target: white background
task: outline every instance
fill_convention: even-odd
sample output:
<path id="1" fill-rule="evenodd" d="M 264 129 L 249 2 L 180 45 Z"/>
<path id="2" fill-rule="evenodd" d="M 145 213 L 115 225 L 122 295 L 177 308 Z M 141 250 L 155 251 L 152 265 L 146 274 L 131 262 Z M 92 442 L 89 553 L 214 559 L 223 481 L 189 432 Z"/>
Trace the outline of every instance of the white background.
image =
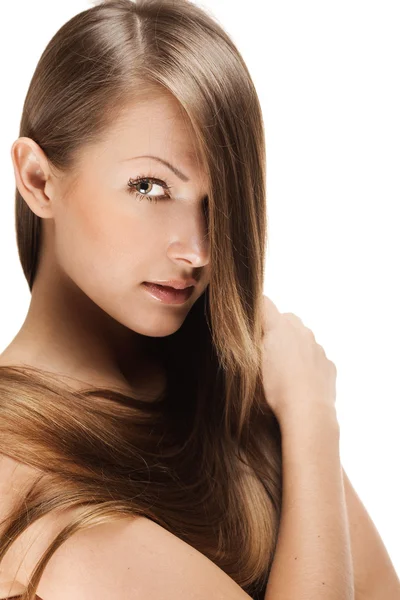
<path id="1" fill-rule="evenodd" d="M 400 34 L 399 1 L 338 0 L 334 2 L 266 0 L 258 1 L 207 0 L 201 3 L 233 37 L 249 68 L 261 100 L 266 125 L 268 238 L 265 293 L 275 302 L 281 312 L 295 312 L 311 330 L 337 368 L 337 408 L 341 431 L 341 454 L 343 466 L 378 529 L 399 574 L 400 566 L 399 404 L 400 400 L 400 288 L 399 284 L 400 148 Z M 18 259 L 14 228 L 14 176 L 10 154 L 11 143 L 18 137 L 19 120 L 26 91 L 40 55 L 57 29 L 75 14 L 91 6 L 89 2 L 78 1 L 60 2 L 20 0 L 2 7 L 0 38 L 2 81 L 0 121 L 1 198 L 0 209 L 0 352 L 6 347 L 21 326 L 31 298 Z"/>

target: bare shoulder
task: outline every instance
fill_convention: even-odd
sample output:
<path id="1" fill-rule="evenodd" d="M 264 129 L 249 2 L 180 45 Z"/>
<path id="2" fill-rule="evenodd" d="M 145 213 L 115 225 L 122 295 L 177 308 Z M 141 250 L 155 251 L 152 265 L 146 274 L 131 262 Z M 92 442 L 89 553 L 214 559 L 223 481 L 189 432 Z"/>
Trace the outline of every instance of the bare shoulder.
<path id="1" fill-rule="evenodd" d="M 132 517 L 96 526 L 75 534 L 59 547 L 48 563 L 38 586 L 37 595 L 43 600 L 109 600 L 188 600 L 245 600 L 250 598 L 227 574 L 200 552 L 156 523 L 144 517 Z M 51 542 L 57 535 L 80 511 L 75 508 L 56 515 L 51 513 L 33 524 L 21 535 L 8 552 L 2 564 L 6 583 L 17 578 L 18 586 L 12 592 L 21 593 L 20 589 L 25 589 L 36 565 Z M 0 454 L 0 513 L 4 515 L 38 475 L 36 471 Z"/>
<path id="2" fill-rule="evenodd" d="M 251 598 L 238 584 L 208 558 L 188 544 L 159 525 L 144 517 L 136 517 L 99 525 L 75 534 L 58 549 L 47 565 L 37 590 L 38 595 L 44 600 L 92 600 L 114 599 L 135 600 L 145 598 L 149 600 L 197 600 L 243 600 Z"/>

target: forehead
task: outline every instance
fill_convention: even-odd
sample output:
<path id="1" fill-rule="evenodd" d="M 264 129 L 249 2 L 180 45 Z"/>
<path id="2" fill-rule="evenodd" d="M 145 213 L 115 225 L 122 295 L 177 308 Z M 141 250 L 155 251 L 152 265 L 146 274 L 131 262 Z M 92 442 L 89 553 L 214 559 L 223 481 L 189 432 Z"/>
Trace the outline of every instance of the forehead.
<path id="1" fill-rule="evenodd" d="M 199 175 L 204 172 L 200 167 L 200 158 L 197 153 L 196 142 L 191 124 L 177 100 L 165 94 L 159 95 L 140 100 L 125 107 L 110 128 L 102 145 L 102 151 L 110 152 L 115 160 L 123 160 L 129 157 L 142 154 L 160 156 L 171 162 L 191 169 L 195 169 Z"/>

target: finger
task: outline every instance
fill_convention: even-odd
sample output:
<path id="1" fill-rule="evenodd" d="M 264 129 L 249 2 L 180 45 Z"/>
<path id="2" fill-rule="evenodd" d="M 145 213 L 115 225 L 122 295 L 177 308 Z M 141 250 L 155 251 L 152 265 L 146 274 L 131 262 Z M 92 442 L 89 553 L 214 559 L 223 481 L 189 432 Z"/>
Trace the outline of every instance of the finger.
<path id="1" fill-rule="evenodd" d="M 274 323 L 277 319 L 281 317 L 281 313 L 279 311 L 276 306 L 269 297 L 263 295 L 264 321 L 264 330 L 266 331 L 271 329 Z"/>

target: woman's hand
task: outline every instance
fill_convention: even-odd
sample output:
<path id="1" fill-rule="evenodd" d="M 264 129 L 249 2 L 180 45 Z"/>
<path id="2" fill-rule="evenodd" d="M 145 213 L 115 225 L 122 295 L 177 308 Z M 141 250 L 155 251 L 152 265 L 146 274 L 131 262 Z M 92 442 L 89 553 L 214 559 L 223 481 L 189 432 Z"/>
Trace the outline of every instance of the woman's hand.
<path id="1" fill-rule="evenodd" d="M 264 313 L 262 346 L 263 356 L 262 363 L 264 388 L 267 401 L 279 422 L 288 417 L 300 417 L 310 414 L 310 410 L 315 412 L 325 408 L 335 411 L 336 389 L 336 379 L 337 371 L 334 363 L 327 358 L 323 348 L 316 342 L 313 332 L 302 323 L 301 319 L 292 313 L 280 313 L 275 305 L 268 297 L 264 296 Z"/>

